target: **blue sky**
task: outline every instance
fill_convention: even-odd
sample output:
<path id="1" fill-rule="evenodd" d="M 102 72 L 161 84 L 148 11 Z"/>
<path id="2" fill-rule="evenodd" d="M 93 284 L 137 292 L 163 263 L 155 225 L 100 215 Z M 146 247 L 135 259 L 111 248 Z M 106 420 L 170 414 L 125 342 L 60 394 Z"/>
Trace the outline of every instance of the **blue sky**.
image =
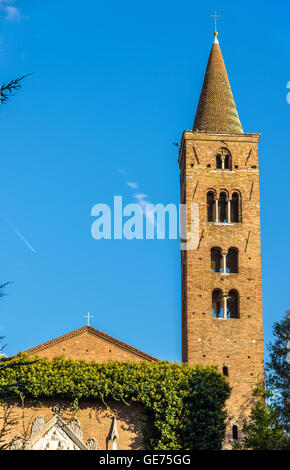
<path id="1" fill-rule="evenodd" d="M 125 182 L 138 182 L 138 190 L 155 203 L 179 203 L 179 173 L 176 148 L 172 143 L 180 140 L 183 130 L 191 128 L 213 37 L 213 20 L 210 16 L 216 8 L 222 16 L 218 24 L 219 38 L 243 128 L 248 132 L 261 132 L 260 153 L 263 291 L 265 344 L 271 339 L 272 323 L 290 308 L 289 287 L 289 179 L 290 169 L 289 146 L 289 125 L 290 105 L 286 102 L 287 84 L 290 79 L 289 56 L 289 23 L 290 5 L 288 1 L 186 1 L 108 2 L 64 0 L 0 1 L 0 79 L 2 83 L 23 74 L 34 72 L 23 84 L 22 90 L 0 109 L 1 135 L 1 168 L 0 277 L 2 282 L 11 281 L 0 307 L 0 334 L 6 337 L 8 355 L 33 346 L 85 325 L 84 315 L 89 311 L 94 314 L 93 326 L 162 359 L 181 360 L 180 277 L 179 240 L 96 241 L 90 235 L 92 206 L 100 202 L 112 204 L 114 195 L 122 195 L 125 203 L 134 202 L 134 189 Z M 15 229 L 21 233 L 30 246 L 16 233 Z"/>

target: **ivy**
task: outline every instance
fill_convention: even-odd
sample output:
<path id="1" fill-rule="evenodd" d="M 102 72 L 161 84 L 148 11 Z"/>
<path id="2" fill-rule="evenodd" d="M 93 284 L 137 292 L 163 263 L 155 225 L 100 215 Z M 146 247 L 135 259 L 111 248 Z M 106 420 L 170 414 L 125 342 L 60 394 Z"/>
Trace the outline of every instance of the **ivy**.
<path id="1" fill-rule="evenodd" d="M 216 368 L 164 362 L 144 362 L 138 363 L 113 361 L 102 363 L 80 361 L 58 357 L 51 360 L 36 357 L 32 358 L 21 353 L 12 360 L 0 365 L 0 389 L 9 390 L 11 395 L 15 394 L 15 389 L 27 397 L 41 398 L 48 397 L 66 398 L 78 403 L 80 399 L 101 400 L 105 403 L 111 399 L 122 401 L 128 406 L 135 401 L 142 406 L 147 417 L 143 430 L 144 445 L 146 449 L 165 450 L 163 449 L 206 450 L 220 449 L 224 437 L 226 412 L 223 408 L 231 390 L 225 378 L 218 373 Z"/>

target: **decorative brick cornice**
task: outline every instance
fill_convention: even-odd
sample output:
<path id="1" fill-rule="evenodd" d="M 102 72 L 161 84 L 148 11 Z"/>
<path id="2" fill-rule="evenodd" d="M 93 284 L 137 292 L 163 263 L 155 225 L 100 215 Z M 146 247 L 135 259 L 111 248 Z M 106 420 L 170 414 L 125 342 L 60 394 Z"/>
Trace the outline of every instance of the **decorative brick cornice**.
<path id="1" fill-rule="evenodd" d="M 32 355 L 49 348 L 59 343 L 61 343 L 67 340 L 80 335 L 86 332 L 116 346 L 147 361 L 158 361 L 160 360 L 119 340 L 105 333 L 90 326 L 85 326 L 78 329 L 72 331 L 66 334 L 44 343 L 34 347 L 23 352 L 27 354 Z"/>

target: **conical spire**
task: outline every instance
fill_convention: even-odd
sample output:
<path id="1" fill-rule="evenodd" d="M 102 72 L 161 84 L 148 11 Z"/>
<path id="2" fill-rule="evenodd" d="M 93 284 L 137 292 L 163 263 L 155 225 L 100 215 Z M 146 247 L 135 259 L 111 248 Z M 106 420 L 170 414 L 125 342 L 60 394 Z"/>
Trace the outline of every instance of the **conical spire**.
<path id="1" fill-rule="evenodd" d="M 202 131 L 214 133 L 239 134 L 243 134 L 243 130 L 239 118 L 230 85 L 227 73 L 222 55 L 217 37 L 217 32 L 214 32 L 215 37 L 209 58 L 197 110 L 193 127 L 193 131 Z"/>

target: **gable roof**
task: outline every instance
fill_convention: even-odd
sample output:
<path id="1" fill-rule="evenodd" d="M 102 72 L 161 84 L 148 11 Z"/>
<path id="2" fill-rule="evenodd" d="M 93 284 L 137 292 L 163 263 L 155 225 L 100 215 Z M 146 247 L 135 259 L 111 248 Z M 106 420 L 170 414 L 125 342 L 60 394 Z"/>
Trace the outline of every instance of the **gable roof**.
<path id="1" fill-rule="evenodd" d="M 154 361 L 159 361 L 158 359 L 140 350 L 105 333 L 90 326 L 85 326 L 78 329 L 72 331 L 68 333 L 34 347 L 23 352 L 30 355 L 36 354 L 45 350 L 59 343 L 65 342 L 67 340 L 85 333 L 88 333 L 117 347 L 144 360 L 151 362 Z"/>

